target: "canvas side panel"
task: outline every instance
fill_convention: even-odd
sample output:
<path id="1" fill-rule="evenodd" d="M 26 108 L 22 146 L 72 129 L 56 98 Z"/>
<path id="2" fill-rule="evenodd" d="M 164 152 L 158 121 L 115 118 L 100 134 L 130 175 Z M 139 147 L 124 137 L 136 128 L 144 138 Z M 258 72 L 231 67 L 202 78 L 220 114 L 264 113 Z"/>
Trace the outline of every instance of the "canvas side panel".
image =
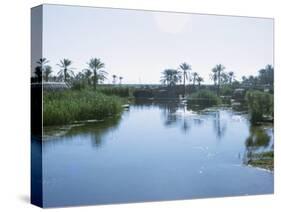
<path id="1" fill-rule="evenodd" d="M 40 207 L 43 207 L 43 190 L 42 167 L 42 68 L 38 62 L 42 57 L 42 38 L 43 10 L 43 6 L 38 6 L 31 9 L 31 203 Z"/>

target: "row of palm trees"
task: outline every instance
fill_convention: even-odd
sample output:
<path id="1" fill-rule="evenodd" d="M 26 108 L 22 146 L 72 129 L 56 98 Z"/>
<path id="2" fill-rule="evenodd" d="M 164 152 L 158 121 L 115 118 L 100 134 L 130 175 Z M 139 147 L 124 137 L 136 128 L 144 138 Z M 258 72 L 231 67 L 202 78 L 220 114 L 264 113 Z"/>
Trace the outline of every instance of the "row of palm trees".
<path id="1" fill-rule="evenodd" d="M 268 64 L 268 65 L 265 66 L 265 68 L 260 69 L 258 75 L 256 76 L 251 75 L 247 77 L 245 76 L 242 77 L 242 85 L 246 87 L 250 87 L 265 86 L 273 88 L 274 76 L 274 68 L 273 66 Z"/>
<path id="2" fill-rule="evenodd" d="M 73 62 L 69 59 L 63 58 L 65 59 L 60 60 L 58 64 L 56 65 L 60 67 L 60 71 L 57 73 L 57 77 L 53 76 L 53 79 L 58 79 L 68 83 L 72 80 L 82 80 L 88 83 L 88 85 L 93 85 L 93 88 L 96 89 L 97 85 L 105 80 L 108 73 L 104 70 L 105 66 L 105 64 L 98 58 L 92 58 L 86 63 L 87 67 L 77 74 L 75 75 L 73 71 L 75 69 L 72 66 Z M 36 62 L 38 66 L 35 67 L 35 72 L 34 72 L 38 79 L 42 78 L 47 82 L 50 80 L 52 71 L 52 67 L 48 64 L 49 62 L 50 61 L 45 58 L 41 58 Z M 117 76 L 118 75 L 113 75 L 113 84 L 116 84 Z M 119 76 L 119 84 L 123 83 L 122 82 L 123 77 Z"/>
<path id="3" fill-rule="evenodd" d="M 120 76 L 118 78 L 118 76 L 114 74 L 115 75 L 112 75 L 113 80 L 112 83 L 113 84 L 117 84 L 117 79 L 119 79 L 119 83 L 121 86 L 123 78 L 124 77 Z"/>
<path id="4" fill-rule="evenodd" d="M 169 86 L 173 86 L 179 83 L 183 82 L 184 90 L 185 95 L 186 93 L 186 85 L 188 81 L 193 83 L 193 87 L 197 82 L 199 87 L 204 80 L 197 72 L 192 72 L 191 69 L 192 71 L 191 65 L 188 64 L 184 62 L 184 63 L 180 64 L 178 69 L 166 69 L 162 72 L 162 76 L 160 82 L 164 84 Z M 219 94 L 221 84 L 228 84 L 226 83 L 232 84 L 232 83 L 234 79 L 234 72 L 232 71 L 228 72 L 224 72 L 225 68 L 222 64 L 218 64 L 212 69 L 212 73 L 210 74 L 210 78 L 213 80 L 214 84 L 217 88 L 217 93 Z"/>

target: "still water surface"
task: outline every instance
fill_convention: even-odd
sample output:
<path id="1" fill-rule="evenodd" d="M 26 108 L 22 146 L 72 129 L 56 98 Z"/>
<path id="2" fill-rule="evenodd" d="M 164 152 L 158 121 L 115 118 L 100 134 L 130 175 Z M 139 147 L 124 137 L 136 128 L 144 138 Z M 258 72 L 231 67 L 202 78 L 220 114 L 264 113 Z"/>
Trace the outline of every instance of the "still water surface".
<path id="1" fill-rule="evenodd" d="M 265 194 L 273 193 L 273 173 L 243 165 L 247 151 L 253 149 L 247 141 L 254 133 L 262 131 L 268 135 L 270 139 L 255 146 L 254 151 L 260 151 L 273 148 L 272 126 L 252 128 L 247 120 L 247 114 L 236 112 L 228 108 L 216 108 L 197 111 L 189 108 L 179 103 L 163 102 L 140 102 L 130 106 L 129 111 L 124 111 L 121 117 L 107 120 L 102 122 L 83 125 L 46 128 L 44 132 L 43 153 L 43 194 L 45 207 L 132 202 L 168 200 L 244 195 Z"/>

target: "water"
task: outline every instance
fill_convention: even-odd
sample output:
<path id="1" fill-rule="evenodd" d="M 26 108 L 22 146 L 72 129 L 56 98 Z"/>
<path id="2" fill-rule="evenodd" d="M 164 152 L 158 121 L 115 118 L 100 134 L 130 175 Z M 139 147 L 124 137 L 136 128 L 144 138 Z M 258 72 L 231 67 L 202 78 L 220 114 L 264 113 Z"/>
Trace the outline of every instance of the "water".
<path id="1" fill-rule="evenodd" d="M 198 111 L 192 110 L 179 103 L 170 103 L 140 102 L 131 106 L 128 111 L 124 111 L 121 117 L 107 120 L 103 122 L 83 125 L 58 127 L 45 129 L 45 139 L 43 145 L 43 199 L 45 207 L 133 202 L 185 199 L 245 195 L 268 194 L 273 193 L 273 173 L 243 165 L 243 161 L 247 152 L 251 150 L 260 150 L 273 148 L 272 126 L 252 128 L 247 120 L 247 114 L 233 111 L 229 108 L 217 108 Z M 266 133 L 270 139 L 258 145 L 249 142 L 256 131 Z"/>

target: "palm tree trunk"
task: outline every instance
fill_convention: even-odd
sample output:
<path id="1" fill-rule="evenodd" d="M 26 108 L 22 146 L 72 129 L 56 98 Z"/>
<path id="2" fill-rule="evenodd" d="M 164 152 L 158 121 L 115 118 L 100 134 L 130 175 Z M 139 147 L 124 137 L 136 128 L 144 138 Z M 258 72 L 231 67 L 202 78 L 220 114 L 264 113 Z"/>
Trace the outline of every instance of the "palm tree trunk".
<path id="1" fill-rule="evenodd" d="M 97 73 L 95 69 L 94 72 L 94 77 L 93 82 L 94 86 L 94 90 L 96 90 L 97 78 Z"/>
<path id="2" fill-rule="evenodd" d="M 186 76 L 186 72 L 184 72 L 184 78 L 183 82 L 184 86 L 184 98 L 186 95 L 186 87 L 185 82 L 186 84 L 185 80 Z"/>
<path id="3" fill-rule="evenodd" d="M 65 83 L 67 79 L 66 74 L 67 76 L 67 69 L 64 69 L 64 79 Z"/>

